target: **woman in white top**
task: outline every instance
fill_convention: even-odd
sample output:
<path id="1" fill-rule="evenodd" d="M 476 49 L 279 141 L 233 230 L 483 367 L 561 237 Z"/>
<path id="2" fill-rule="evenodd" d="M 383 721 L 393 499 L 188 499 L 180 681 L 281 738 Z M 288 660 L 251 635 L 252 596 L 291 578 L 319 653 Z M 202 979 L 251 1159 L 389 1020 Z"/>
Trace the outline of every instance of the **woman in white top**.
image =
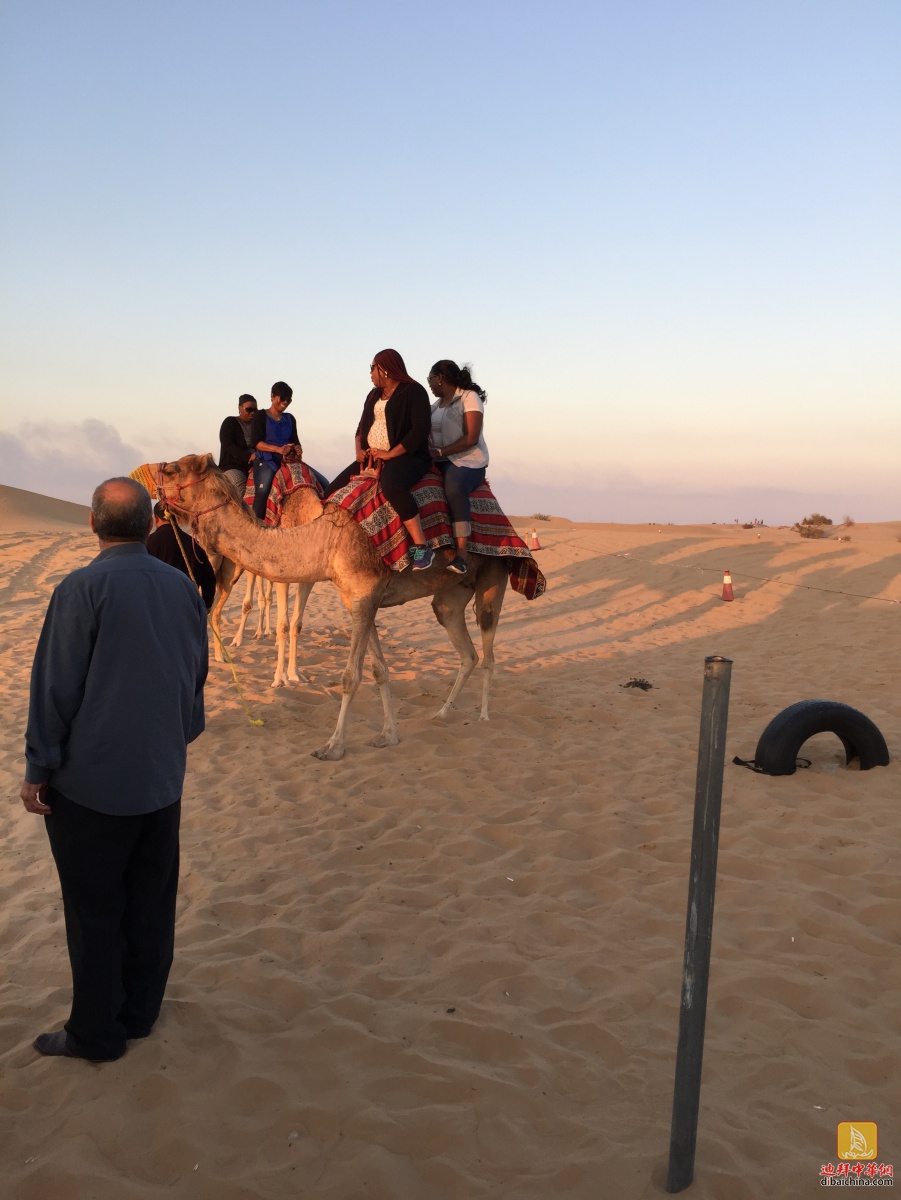
<path id="1" fill-rule="evenodd" d="M 437 399 L 432 408 L 430 445 L 433 459 L 442 472 L 457 545 L 457 555 L 447 569 L 462 576 L 468 569 L 467 543 L 471 532 L 470 494 L 484 481 L 489 456 L 482 431 L 486 393 L 472 381 L 470 366 L 459 367 L 452 360 L 440 360 L 432 368 L 428 376 L 430 390 Z"/>

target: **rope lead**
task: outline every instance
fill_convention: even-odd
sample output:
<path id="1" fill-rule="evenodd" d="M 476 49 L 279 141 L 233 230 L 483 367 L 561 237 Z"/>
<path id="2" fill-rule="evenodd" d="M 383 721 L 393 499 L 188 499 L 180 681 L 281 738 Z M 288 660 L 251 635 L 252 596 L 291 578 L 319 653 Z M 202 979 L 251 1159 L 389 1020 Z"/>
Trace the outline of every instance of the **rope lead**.
<path id="1" fill-rule="evenodd" d="M 237 693 L 244 708 L 248 720 L 251 725 L 260 727 L 265 724 L 264 720 L 254 718 L 249 705 L 242 691 L 235 666 L 218 633 L 212 624 L 210 614 L 207 612 L 207 623 L 218 643 L 226 662 L 231 669 Z M 167 511 L 167 515 L 183 558 L 188 575 L 194 585 L 198 586 L 179 534 L 178 527 L 171 511 Z"/>

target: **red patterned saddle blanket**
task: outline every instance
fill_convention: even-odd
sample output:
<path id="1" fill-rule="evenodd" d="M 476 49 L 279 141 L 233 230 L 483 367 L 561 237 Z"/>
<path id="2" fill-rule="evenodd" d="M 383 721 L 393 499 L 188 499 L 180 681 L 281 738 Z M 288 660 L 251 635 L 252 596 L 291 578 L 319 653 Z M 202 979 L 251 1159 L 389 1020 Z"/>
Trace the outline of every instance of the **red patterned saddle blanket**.
<path id="1" fill-rule="evenodd" d="M 503 512 L 486 481 L 471 494 L 471 532 L 467 548 L 473 553 L 505 558 L 510 575 L 511 587 L 528 599 L 536 598 L 546 590 L 546 580 L 525 543 L 517 534 Z M 382 493 L 377 480 L 369 476 L 354 476 L 349 483 L 326 500 L 350 511 L 366 532 L 387 566 L 399 571 L 410 565 L 413 544 L 401 519 Z M 410 491 L 418 506 L 424 534 L 433 549 L 455 546 L 452 524 L 440 472 L 433 467 Z"/>
<path id="2" fill-rule="evenodd" d="M 312 487 L 319 498 L 323 499 L 323 491 L 318 479 L 304 462 L 282 463 L 273 478 L 272 488 L 267 500 L 265 525 L 277 526 L 280 521 L 282 507 L 286 497 L 299 488 L 304 487 Z M 245 487 L 244 500 L 247 505 L 252 505 L 255 493 L 252 469 L 248 475 Z"/>

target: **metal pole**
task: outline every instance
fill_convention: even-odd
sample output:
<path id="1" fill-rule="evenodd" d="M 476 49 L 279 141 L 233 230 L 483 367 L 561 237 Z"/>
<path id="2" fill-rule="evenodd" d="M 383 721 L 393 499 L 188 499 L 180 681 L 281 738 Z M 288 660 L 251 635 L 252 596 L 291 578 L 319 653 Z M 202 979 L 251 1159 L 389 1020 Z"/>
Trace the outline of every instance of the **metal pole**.
<path id="1" fill-rule="evenodd" d="M 705 660 L 685 943 L 681 1004 L 674 1088 L 667 1193 L 681 1192 L 693 1180 L 714 908 L 714 897 L 732 660 L 712 655 Z"/>

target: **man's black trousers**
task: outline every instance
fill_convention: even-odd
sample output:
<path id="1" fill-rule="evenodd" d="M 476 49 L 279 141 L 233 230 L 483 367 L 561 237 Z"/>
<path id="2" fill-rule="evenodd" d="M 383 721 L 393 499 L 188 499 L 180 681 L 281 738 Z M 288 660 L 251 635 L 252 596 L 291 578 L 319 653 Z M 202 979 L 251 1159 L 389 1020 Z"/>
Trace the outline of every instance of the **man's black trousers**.
<path id="1" fill-rule="evenodd" d="M 77 1055 L 98 1061 L 119 1058 L 126 1051 L 126 1039 L 147 1037 L 159 1014 L 173 955 L 176 895 L 178 882 L 180 802 L 140 816 L 111 816 L 75 803 L 50 787 L 46 799 L 53 812 L 44 819 L 61 884 L 69 956 L 73 975 L 73 1003 L 70 1017 L 65 1026 L 68 1046 Z"/>

